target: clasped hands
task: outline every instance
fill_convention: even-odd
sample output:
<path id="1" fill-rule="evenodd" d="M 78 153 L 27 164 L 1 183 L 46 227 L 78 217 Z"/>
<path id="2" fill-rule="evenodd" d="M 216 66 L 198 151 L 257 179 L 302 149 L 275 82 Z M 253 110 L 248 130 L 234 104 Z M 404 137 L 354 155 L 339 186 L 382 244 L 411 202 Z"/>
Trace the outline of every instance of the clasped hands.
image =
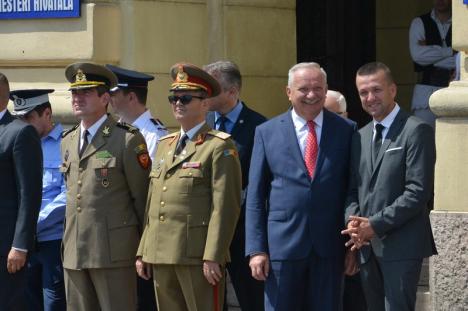
<path id="1" fill-rule="evenodd" d="M 350 240 L 346 242 L 345 246 L 351 248 L 351 252 L 360 249 L 362 246 L 369 245 L 370 241 L 375 235 L 375 233 L 370 223 L 368 218 L 355 216 L 350 216 L 349 221 L 347 225 L 347 229 L 340 232 L 344 235 L 349 235 Z"/>

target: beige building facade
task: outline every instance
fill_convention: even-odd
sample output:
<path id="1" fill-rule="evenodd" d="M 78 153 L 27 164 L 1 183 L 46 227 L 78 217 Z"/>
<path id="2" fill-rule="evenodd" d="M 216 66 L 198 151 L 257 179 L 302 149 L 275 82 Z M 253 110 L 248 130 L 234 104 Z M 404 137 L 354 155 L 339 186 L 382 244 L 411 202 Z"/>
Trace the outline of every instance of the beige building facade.
<path id="1" fill-rule="evenodd" d="M 245 79 L 242 94 L 248 105 L 270 117 L 284 111 L 288 106 L 285 90 L 288 69 L 296 62 L 295 11 L 295 0 L 154 0 L 150 1 L 102 1 L 81 3 L 81 18 L 17 20 L 0 20 L 0 43 L 1 48 L 0 71 L 6 74 L 10 81 L 12 89 L 27 88 L 53 88 L 57 90 L 50 98 L 58 120 L 68 123 L 76 122 L 71 113 L 70 96 L 64 74 L 64 69 L 69 63 L 77 61 L 92 61 L 104 64 L 109 63 L 155 75 L 156 79 L 150 85 L 148 104 L 154 115 L 160 119 L 169 127 L 175 127 L 176 123 L 172 116 L 167 98 L 170 81 L 168 73 L 170 67 L 176 62 L 187 61 L 200 66 L 221 59 L 230 59 L 238 64 Z"/>
<path id="2" fill-rule="evenodd" d="M 289 105 L 285 92 L 288 70 L 296 61 L 296 0 L 168 0 L 112 1 L 81 2 L 81 17 L 60 19 L 0 20 L 0 71 L 6 74 L 10 81 L 12 89 L 27 88 L 55 88 L 51 98 L 56 119 L 69 125 L 77 122 L 71 113 L 70 96 L 63 69 L 70 63 L 78 61 L 90 61 L 114 64 L 155 75 L 156 79 L 150 83 L 148 105 L 154 115 L 172 129 L 176 127 L 167 99 L 170 82 L 168 73 L 170 66 L 179 61 L 187 61 L 200 66 L 221 59 L 234 60 L 239 66 L 244 77 L 242 97 L 250 107 L 270 117 L 285 111 Z M 466 188 L 468 140 L 468 9 L 461 0 L 453 0 L 453 46 L 462 52 L 461 81 L 451 83 L 449 87 L 434 94 L 430 106 L 439 117 L 436 124 L 437 154 L 435 193 L 435 211 L 431 214 L 439 256 L 433 257 L 431 265 L 431 293 L 433 310 L 468 310 L 468 268 L 467 256 L 468 236 L 468 192 Z M 389 1 L 376 1 L 376 59 L 385 62 L 392 70 L 399 85 L 398 102 L 408 110 L 416 77 L 408 50 L 408 29 L 412 18 L 430 10 L 433 1 L 425 0 L 409 1 L 405 0 Z"/>

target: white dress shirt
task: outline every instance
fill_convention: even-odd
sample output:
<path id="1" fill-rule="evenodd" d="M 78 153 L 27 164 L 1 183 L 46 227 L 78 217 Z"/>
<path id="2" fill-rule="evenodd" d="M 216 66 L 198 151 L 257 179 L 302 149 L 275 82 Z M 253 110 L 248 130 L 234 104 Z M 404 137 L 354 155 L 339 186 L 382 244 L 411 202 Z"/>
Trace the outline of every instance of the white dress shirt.
<path id="1" fill-rule="evenodd" d="M 132 124 L 134 126 L 139 129 L 141 133 L 145 139 L 147 146 L 149 154 L 152 160 L 154 160 L 155 153 L 157 148 L 158 142 L 160 138 L 168 134 L 167 129 L 162 125 L 159 126 L 153 123 L 152 119 L 154 120 L 149 110 L 147 110 L 137 118 Z"/>
<path id="2" fill-rule="evenodd" d="M 307 137 L 309 132 L 309 128 L 307 124 L 307 120 L 306 120 L 298 115 L 293 108 L 291 111 L 291 115 L 292 119 L 295 129 L 296 135 L 301 152 L 303 158 L 304 158 L 306 142 L 307 142 Z M 323 109 L 313 121 L 315 122 L 315 130 L 317 139 L 317 143 L 320 151 L 320 145 L 321 135 L 323 123 Z"/>
<path id="3" fill-rule="evenodd" d="M 379 123 L 385 127 L 382 131 L 382 144 L 389 130 L 389 129 L 397 115 L 400 109 L 399 105 L 397 104 L 396 104 L 392 111 L 381 121 L 379 122 L 374 119 L 373 122 L 374 126 L 373 133 L 373 140 L 376 134 L 375 126 Z"/>
<path id="4" fill-rule="evenodd" d="M 88 144 L 90 144 L 97 131 L 103 123 L 104 123 L 108 116 L 109 115 L 105 114 L 103 116 L 90 127 L 86 130 L 88 130 Z M 84 142 L 84 132 L 86 129 L 85 130 L 82 122 L 80 125 L 80 142 L 79 149 L 80 151 L 82 147 Z"/>

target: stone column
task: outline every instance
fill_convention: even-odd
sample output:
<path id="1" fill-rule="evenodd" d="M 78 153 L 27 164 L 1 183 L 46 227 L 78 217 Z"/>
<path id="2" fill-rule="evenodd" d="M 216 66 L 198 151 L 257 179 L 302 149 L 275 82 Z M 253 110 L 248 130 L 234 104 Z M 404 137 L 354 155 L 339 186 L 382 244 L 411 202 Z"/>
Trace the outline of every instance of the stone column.
<path id="1" fill-rule="evenodd" d="M 449 311 L 468 310 L 468 164 L 468 59 L 466 53 L 468 49 L 468 7 L 461 1 L 453 1 L 453 48 L 461 52 L 461 80 L 450 83 L 449 87 L 434 93 L 430 99 L 430 107 L 438 117 L 436 124 L 436 139 L 437 157 L 435 173 L 435 208 L 431 214 L 431 218 L 435 241 L 440 255 L 431 257 L 430 266 L 430 288 L 433 311 Z"/>

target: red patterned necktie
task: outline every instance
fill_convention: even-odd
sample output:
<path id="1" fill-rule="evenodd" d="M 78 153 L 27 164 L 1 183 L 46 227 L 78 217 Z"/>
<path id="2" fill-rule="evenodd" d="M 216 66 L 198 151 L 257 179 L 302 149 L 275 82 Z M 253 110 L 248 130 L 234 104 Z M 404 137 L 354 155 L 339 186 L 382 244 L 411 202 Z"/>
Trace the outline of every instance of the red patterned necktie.
<path id="1" fill-rule="evenodd" d="M 318 151 L 318 147 L 317 138 L 315 130 L 315 125 L 314 121 L 308 121 L 307 123 L 309 130 L 306 141 L 305 152 L 304 159 L 305 157 L 305 163 L 310 177 L 313 178 L 317 160 Z"/>

